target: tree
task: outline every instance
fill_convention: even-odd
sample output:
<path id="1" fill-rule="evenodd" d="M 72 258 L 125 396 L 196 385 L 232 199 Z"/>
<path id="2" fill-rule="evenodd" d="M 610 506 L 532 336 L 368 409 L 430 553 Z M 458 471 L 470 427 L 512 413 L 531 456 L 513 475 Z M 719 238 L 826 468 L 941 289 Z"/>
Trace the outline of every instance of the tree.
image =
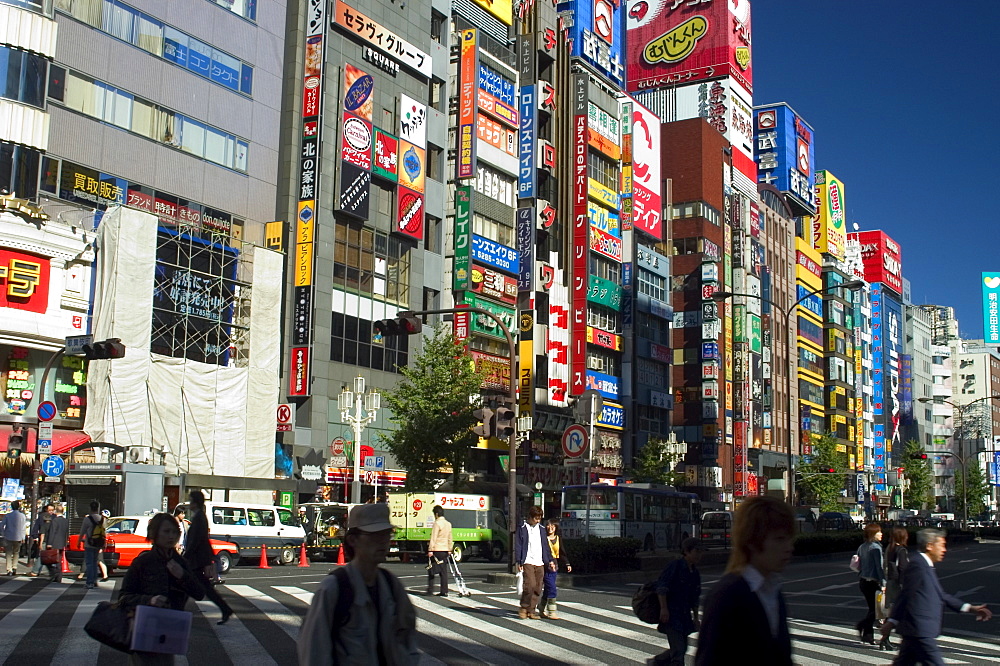
<path id="1" fill-rule="evenodd" d="M 669 441 L 659 438 L 650 438 L 647 442 L 634 457 L 629 474 L 634 481 L 642 483 L 656 483 L 675 486 L 684 480 L 684 474 L 673 470 L 680 457 L 680 453 L 669 451 Z"/>
<path id="2" fill-rule="evenodd" d="M 904 508 L 921 510 L 934 505 L 933 486 L 933 472 L 930 460 L 919 456 L 925 455 L 925 448 L 916 440 L 910 440 L 905 443 L 903 461 L 903 469 L 906 486 L 904 498 Z"/>
<path id="3" fill-rule="evenodd" d="M 396 430 L 384 440 L 388 449 L 407 472 L 406 490 L 411 491 L 433 491 L 435 481 L 443 476 L 442 468 L 451 464 L 457 489 L 458 475 L 465 465 L 470 449 L 479 439 L 472 429 L 478 422 L 472 412 L 479 406 L 482 374 L 476 370 L 470 356 L 446 326 L 440 326 L 432 336 L 424 336 L 422 352 L 414 359 L 412 366 L 399 370 L 403 378 L 396 387 L 383 395 L 392 412 Z"/>
<path id="4" fill-rule="evenodd" d="M 842 511 L 844 506 L 838 499 L 844 495 L 846 466 L 842 455 L 837 452 L 837 440 L 830 434 L 817 436 L 813 434 L 811 462 L 799 464 L 797 471 L 798 476 L 797 485 L 803 495 L 819 506 L 821 511 Z M 834 473 L 828 473 L 831 468 Z"/>
<path id="5" fill-rule="evenodd" d="M 988 483 L 977 457 L 973 456 L 966 460 L 968 480 L 968 484 L 965 483 L 965 476 L 960 468 L 956 469 L 955 483 L 956 507 L 956 515 L 966 516 L 965 506 L 968 502 L 968 516 L 973 517 L 983 512 L 987 508 L 983 498 L 989 493 Z"/>

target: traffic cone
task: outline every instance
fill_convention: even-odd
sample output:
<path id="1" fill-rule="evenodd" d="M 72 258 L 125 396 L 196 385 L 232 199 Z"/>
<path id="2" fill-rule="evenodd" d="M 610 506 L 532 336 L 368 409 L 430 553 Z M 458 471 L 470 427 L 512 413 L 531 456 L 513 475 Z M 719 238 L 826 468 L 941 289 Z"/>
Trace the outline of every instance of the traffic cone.
<path id="1" fill-rule="evenodd" d="M 306 548 L 304 542 L 301 544 L 300 553 L 298 567 L 304 567 L 309 568 L 309 563 L 307 557 Z"/>
<path id="2" fill-rule="evenodd" d="M 263 569 L 267 569 L 271 568 L 268 563 L 266 545 L 262 544 L 261 549 L 260 561 L 258 568 Z"/>
<path id="3" fill-rule="evenodd" d="M 72 573 L 72 570 L 69 565 L 66 555 L 65 550 L 62 550 L 61 569 L 61 573 L 64 574 L 68 573 Z"/>
<path id="4" fill-rule="evenodd" d="M 343 545 L 341 545 L 338 550 L 338 556 L 336 564 L 339 565 L 345 565 L 345 559 Z"/>

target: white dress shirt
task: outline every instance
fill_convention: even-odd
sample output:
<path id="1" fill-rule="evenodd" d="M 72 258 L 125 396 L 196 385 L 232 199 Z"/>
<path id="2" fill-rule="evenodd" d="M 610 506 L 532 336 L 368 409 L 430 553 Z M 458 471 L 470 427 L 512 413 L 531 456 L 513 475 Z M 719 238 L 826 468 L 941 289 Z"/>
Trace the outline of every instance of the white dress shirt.
<path id="1" fill-rule="evenodd" d="M 777 638 L 780 619 L 779 599 L 781 583 L 779 578 L 773 575 L 767 578 L 753 566 L 748 564 L 744 569 L 743 576 L 750 588 L 758 597 L 766 613 L 772 636 Z"/>

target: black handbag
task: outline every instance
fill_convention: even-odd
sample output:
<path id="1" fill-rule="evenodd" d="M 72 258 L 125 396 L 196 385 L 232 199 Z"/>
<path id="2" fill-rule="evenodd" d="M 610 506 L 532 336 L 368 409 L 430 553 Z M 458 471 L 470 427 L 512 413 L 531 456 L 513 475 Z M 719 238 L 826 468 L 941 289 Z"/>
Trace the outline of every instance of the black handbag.
<path id="1" fill-rule="evenodd" d="M 118 602 L 111 602 L 103 601 L 98 604 L 84 628 L 85 632 L 92 638 L 103 644 L 120 651 L 130 653 L 133 616 L 133 612 L 125 608 Z"/>

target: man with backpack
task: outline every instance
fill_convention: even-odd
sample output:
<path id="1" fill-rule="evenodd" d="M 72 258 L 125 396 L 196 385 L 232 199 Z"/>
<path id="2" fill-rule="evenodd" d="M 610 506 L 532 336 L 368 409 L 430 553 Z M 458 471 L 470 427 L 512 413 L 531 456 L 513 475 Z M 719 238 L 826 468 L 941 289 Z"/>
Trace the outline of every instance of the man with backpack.
<path id="1" fill-rule="evenodd" d="M 388 503 L 359 504 L 349 512 L 347 532 L 342 542 L 348 565 L 334 569 L 321 584 L 314 596 L 300 633 L 298 644 L 298 661 L 301 666 L 340 664 L 417 664 L 420 658 L 416 645 L 416 614 L 406 592 L 396 576 L 379 566 L 386 558 L 393 533 Z"/>
<path id="2" fill-rule="evenodd" d="M 98 555 L 101 549 L 105 547 L 106 540 L 105 519 L 100 510 L 100 503 L 95 500 L 90 502 L 90 512 L 84 519 L 82 523 L 79 538 L 84 548 L 84 556 L 86 583 L 86 590 L 97 588 Z"/>
<path id="3" fill-rule="evenodd" d="M 696 538 L 686 538 L 681 545 L 682 557 L 670 563 L 662 572 L 656 584 L 656 592 L 659 602 L 659 614 L 657 630 L 667 636 L 669 649 L 646 662 L 653 664 L 669 664 L 673 666 L 684 666 L 688 641 L 688 636 L 699 628 L 698 609 L 701 592 L 701 582 L 700 573 L 697 567 L 703 552 L 702 542 Z"/>

